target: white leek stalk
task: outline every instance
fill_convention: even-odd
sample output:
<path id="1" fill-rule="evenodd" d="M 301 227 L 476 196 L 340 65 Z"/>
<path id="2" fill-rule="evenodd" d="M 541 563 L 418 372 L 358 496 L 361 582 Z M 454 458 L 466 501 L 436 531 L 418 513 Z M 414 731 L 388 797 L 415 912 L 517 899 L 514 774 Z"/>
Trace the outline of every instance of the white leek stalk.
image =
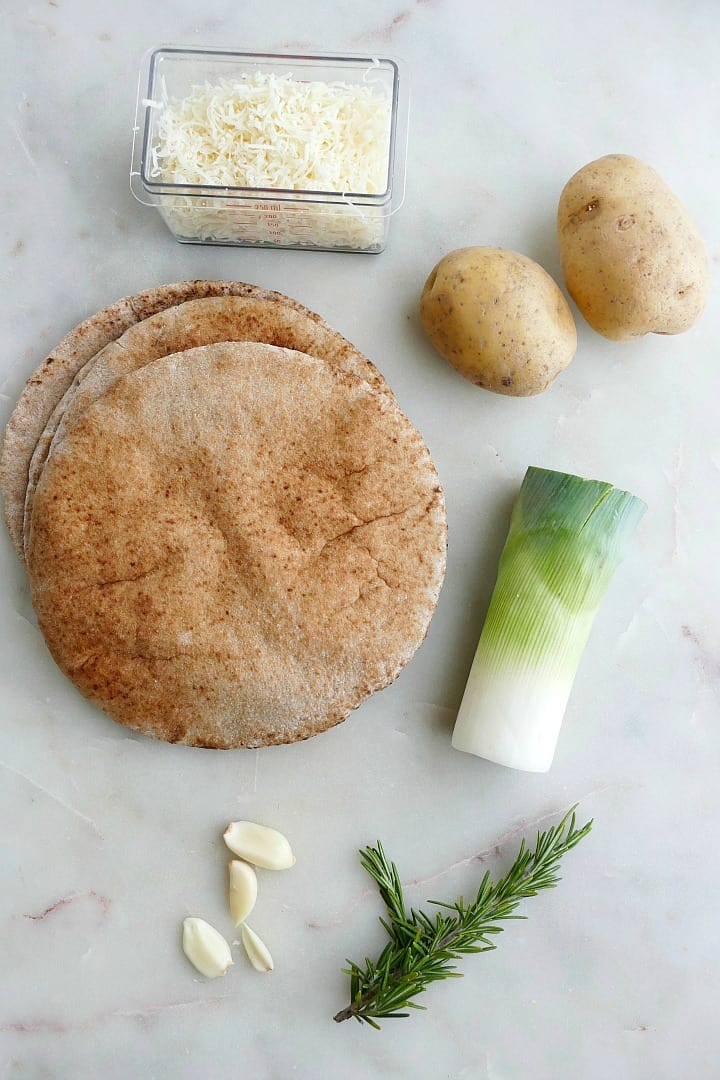
<path id="1" fill-rule="evenodd" d="M 456 721 L 452 742 L 455 748 L 516 769 L 545 773 L 550 767 L 573 680 L 599 606 L 632 532 L 647 508 L 641 500 L 606 483 L 531 467 L 527 471 L 512 514 L 508 537 L 501 556 L 496 584 Z"/>

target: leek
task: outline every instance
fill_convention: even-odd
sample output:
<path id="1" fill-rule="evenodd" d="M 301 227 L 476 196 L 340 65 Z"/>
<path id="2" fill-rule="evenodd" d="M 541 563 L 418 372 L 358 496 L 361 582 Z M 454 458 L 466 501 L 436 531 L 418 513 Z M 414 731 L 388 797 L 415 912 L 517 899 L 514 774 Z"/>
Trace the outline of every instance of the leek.
<path id="1" fill-rule="evenodd" d="M 454 747 L 509 767 L 543 773 L 550 768 L 572 684 L 599 605 L 629 540 L 646 507 L 640 499 L 609 484 L 533 467 L 527 470 L 511 518 L 508 536 L 500 560 L 497 580 L 456 721 L 452 742 Z"/>

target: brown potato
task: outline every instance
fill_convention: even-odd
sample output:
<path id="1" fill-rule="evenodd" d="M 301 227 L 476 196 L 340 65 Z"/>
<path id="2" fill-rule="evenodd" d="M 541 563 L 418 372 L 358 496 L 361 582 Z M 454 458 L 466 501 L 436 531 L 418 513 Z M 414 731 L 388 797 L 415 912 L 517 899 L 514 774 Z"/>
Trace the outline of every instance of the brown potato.
<path id="1" fill-rule="evenodd" d="M 515 396 L 532 396 L 546 390 L 574 356 L 577 344 L 576 328 L 568 305 L 558 286 L 542 267 L 522 254 L 498 248 L 469 247 L 452 251 L 436 265 L 425 284 L 420 303 L 421 322 L 430 340 L 441 355 L 462 375 L 476 385 L 500 394 Z"/>
<path id="2" fill-rule="evenodd" d="M 557 224 L 563 271 L 568 291 L 589 324 L 605 338 L 627 340 L 650 333 L 675 334 L 689 329 L 701 315 L 708 299 L 710 276 L 707 255 L 697 227 L 678 198 L 651 167 L 630 156 L 616 154 L 603 157 L 581 168 L 566 184 L 559 201 Z"/>

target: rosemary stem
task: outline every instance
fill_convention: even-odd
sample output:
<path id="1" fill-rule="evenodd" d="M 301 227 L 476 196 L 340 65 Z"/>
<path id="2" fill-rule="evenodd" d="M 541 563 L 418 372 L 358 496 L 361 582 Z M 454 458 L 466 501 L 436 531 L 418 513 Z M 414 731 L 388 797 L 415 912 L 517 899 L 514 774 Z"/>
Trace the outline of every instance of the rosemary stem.
<path id="1" fill-rule="evenodd" d="M 522 843 L 515 860 L 504 876 L 494 882 L 486 874 L 472 903 L 465 905 L 462 899 L 452 905 L 429 901 L 440 910 L 433 916 L 415 909 L 407 911 L 397 867 L 387 859 L 380 843 L 361 852 L 362 864 L 377 884 L 388 914 L 381 921 L 390 938 L 376 962 L 366 959 L 364 967 L 348 960 L 351 982 L 351 1001 L 332 1018 L 338 1023 L 353 1018 L 377 1028 L 379 1019 L 407 1017 L 406 1009 L 423 1008 L 414 1001 L 430 984 L 441 979 L 458 976 L 453 961 L 468 953 L 483 952 L 495 948 L 489 937 L 500 932 L 504 920 L 522 917 L 513 914 L 521 901 L 559 883 L 558 869 L 561 858 L 589 833 L 592 820 L 578 830 L 575 826 L 574 806 L 559 824 L 538 835 L 534 850 Z"/>
<path id="2" fill-rule="evenodd" d="M 377 998 L 378 992 L 377 986 L 373 986 L 364 993 L 358 1002 L 357 1000 L 351 1002 L 344 1008 L 334 1015 L 333 1020 L 339 1023 L 354 1017 L 365 1012 L 367 1006 Z M 394 969 L 391 973 L 391 979 L 394 980 L 402 975 L 402 969 Z"/>

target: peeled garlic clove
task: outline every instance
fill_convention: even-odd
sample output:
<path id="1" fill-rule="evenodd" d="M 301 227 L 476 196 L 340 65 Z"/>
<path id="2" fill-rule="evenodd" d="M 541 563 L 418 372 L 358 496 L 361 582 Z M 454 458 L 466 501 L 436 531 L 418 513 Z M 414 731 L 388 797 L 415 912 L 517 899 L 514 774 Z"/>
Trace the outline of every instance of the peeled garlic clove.
<path id="1" fill-rule="evenodd" d="M 253 909 L 257 898 L 258 883 L 256 874 L 252 866 L 246 862 L 238 860 L 233 860 L 228 863 L 229 871 L 229 903 L 231 915 L 235 926 L 243 922 Z"/>
<path id="2" fill-rule="evenodd" d="M 259 867 L 274 870 L 286 869 L 294 865 L 295 861 L 289 842 L 283 835 L 274 829 L 247 821 L 237 821 L 229 824 L 223 835 L 226 843 L 230 850 L 241 858 Z"/>
<path id="3" fill-rule="evenodd" d="M 264 972 L 268 972 L 274 970 L 274 964 L 270 952 L 257 934 L 248 927 L 244 922 L 241 927 L 241 936 L 244 947 L 251 964 L 257 971 Z"/>
<path id="4" fill-rule="evenodd" d="M 202 918 L 188 917 L 183 922 L 182 948 L 186 956 L 199 972 L 209 978 L 224 976 L 233 963 L 229 945 L 220 933 Z"/>

